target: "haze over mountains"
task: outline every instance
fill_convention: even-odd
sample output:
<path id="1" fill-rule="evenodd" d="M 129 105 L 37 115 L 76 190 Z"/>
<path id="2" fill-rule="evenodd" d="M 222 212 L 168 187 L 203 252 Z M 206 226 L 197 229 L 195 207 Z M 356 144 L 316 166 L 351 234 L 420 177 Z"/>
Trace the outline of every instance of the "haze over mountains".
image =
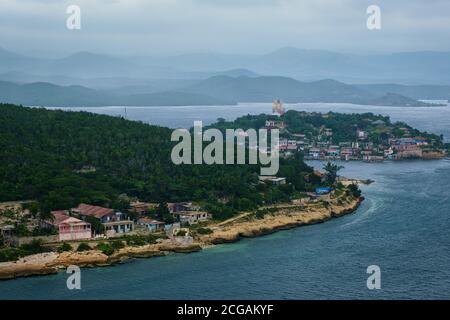
<path id="1" fill-rule="evenodd" d="M 188 54 L 168 57 L 145 56 L 137 57 L 123 57 L 81 52 L 57 59 L 36 58 L 22 55 L 0 48 L 0 101 L 5 102 L 47 106 L 162 105 L 196 105 L 233 104 L 239 102 L 269 102 L 279 98 L 286 102 L 342 102 L 366 104 L 407 105 L 425 105 L 416 99 L 450 99 L 450 52 L 418 52 L 377 55 L 363 55 L 345 54 L 322 50 L 308 50 L 293 48 L 283 48 L 264 55 L 235 55 L 211 53 Z"/>

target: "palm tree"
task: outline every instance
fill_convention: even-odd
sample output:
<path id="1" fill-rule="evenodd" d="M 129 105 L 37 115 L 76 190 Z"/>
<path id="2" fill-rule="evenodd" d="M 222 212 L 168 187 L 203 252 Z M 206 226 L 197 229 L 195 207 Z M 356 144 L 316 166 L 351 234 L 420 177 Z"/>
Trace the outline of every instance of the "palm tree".
<path id="1" fill-rule="evenodd" d="M 333 185 L 335 183 L 338 176 L 338 172 L 345 167 L 328 162 L 323 168 L 326 172 L 326 181 L 331 185 Z"/>

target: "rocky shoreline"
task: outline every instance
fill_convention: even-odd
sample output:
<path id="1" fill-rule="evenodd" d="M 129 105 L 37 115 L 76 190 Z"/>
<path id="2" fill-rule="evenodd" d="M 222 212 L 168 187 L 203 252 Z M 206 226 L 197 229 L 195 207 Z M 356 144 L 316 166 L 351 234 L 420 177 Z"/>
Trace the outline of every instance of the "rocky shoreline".
<path id="1" fill-rule="evenodd" d="M 110 257 L 97 250 L 93 250 L 82 252 L 68 252 L 58 253 L 52 252 L 33 255 L 22 258 L 17 261 L 0 263 L 0 280 L 4 280 L 30 276 L 54 274 L 60 270 L 65 269 L 71 265 L 75 265 L 79 267 L 99 267 L 110 266 L 130 259 L 139 258 L 147 258 L 167 255 L 170 253 L 188 253 L 200 251 L 202 248 L 199 244 L 185 245 L 181 245 L 167 243 L 163 244 L 149 245 L 134 247 L 129 246 L 119 250 Z"/>
<path id="2" fill-rule="evenodd" d="M 258 220 L 237 222 L 230 225 L 214 231 L 212 234 L 200 237 L 202 244 L 211 245 L 236 242 L 243 238 L 248 238 L 262 236 L 274 233 L 278 231 L 290 229 L 305 225 L 310 225 L 324 222 L 337 217 L 352 213 L 357 209 L 364 199 L 363 196 L 352 200 L 346 203 L 338 204 L 332 204 L 328 207 L 315 207 L 309 206 L 306 208 L 299 206 L 288 206 L 280 208 L 280 211 L 273 215 L 266 215 L 264 219 Z"/>
<path id="3" fill-rule="evenodd" d="M 82 252 L 44 253 L 22 258 L 17 261 L 0 263 L 0 280 L 12 279 L 22 277 L 53 274 L 72 265 L 83 267 L 97 267 L 108 266 L 135 258 L 147 258 L 166 255 L 172 253 L 187 253 L 196 252 L 213 245 L 236 242 L 243 238 L 256 237 L 270 234 L 282 230 L 319 223 L 354 212 L 364 199 L 363 197 L 346 199 L 333 199 L 326 205 L 321 204 L 295 205 L 290 204 L 275 206 L 275 211 L 259 219 L 249 216 L 238 219 L 229 224 L 212 227 L 212 234 L 198 236 L 193 244 L 187 245 L 180 245 L 167 240 L 160 243 L 136 247 L 127 246 L 108 256 L 97 250 Z"/>

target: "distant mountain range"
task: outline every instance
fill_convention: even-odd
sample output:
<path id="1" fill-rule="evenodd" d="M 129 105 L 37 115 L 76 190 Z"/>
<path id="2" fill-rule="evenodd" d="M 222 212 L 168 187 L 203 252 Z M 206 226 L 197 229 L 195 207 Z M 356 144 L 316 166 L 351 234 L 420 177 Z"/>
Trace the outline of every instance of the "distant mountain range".
<path id="1" fill-rule="evenodd" d="M 276 99 L 280 99 L 288 103 L 311 102 L 334 102 L 394 106 L 427 106 L 427 104 L 394 92 L 384 91 L 381 86 L 371 87 L 350 85 L 334 80 L 323 80 L 311 82 L 302 82 L 291 78 L 275 76 L 257 77 L 247 77 L 215 76 L 204 80 L 196 81 L 169 81 L 159 87 L 153 86 L 127 86 L 110 90 L 97 90 L 81 86 L 63 86 L 42 82 L 26 84 L 17 84 L 10 82 L 0 81 L 0 102 L 37 106 L 76 107 L 87 106 L 160 106 L 183 105 L 222 105 L 235 104 L 239 102 L 271 102 Z M 392 89 L 388 85 L 385 89 Z"/>
<path id="2" fill-rule="evenodd" d="M 193 105 L 219 105 L 236 104 L 234 100 L 216 98 L 205 95 L 185 92 L 169 91 L 155 93 L 139 94 L 129 94 L 119 95 L 104 91 L 95 90 L 80 86 L 60 86 L 48 83 L 35 83 L 19 85 L 13 83 L 0 81 L 0 101 L 7 103 L 13 103 L 31 106 L 64 107 L 82 107 L 105 106 L 162 106 Z"/>
<path id="3" fill-rule="evenodd" d="M 25 56 L 0 48 L 0 73 L 22 72 L 24 82 L 31 82 L 26 79 L 26 75 L 51 77 L 55 79 L 54 83 L 63 85 L 84 83 L 61 83 L 55 81 L 62 76 L 81 80 L 91 78 L 169 79 L 204 79 L 218 75 L 224 75 L 236 77 L 242 76 L 277 75 L 304 81 L 311 81 L 323 79 L 334 79 L 342 82 L 363 84 L 372 83 L 396 83 L 413 85 L 436 84 L 450 85 L 450 52 L 434 52 L 430 51 L 364 55 L 340 53 L 323 50 L 309 50 L 289 47 L 279 49 L 268 54 L 254 55 L 241 55 L 210 53 L 187 54 L 167 57 L 148 56 L 138 57 L 121 57 L 85 52 L 81 52 L 58 59 L 44 59 Z"/>
<path id="4" fill-rule="evenodd" d="M 234 104 L 238 102 L 270 102 L 278 98 L 288 103 L 307 102 L 340 102 L 364 104 L 400 106 L 424 106 L 428 104 L 416 100 L 450 100 L 450 53 L 428 52 L 419 52 L 376 55 L 363 55 L 345 54 L 321 50 L 308 50 L 293 48 L 283 48 L 264 55 L 237 55 L 209 53 L 189 54 L 167 57 L 121 57 L 84 52 L 76 53 L 60 59 L 44 59 L 25 56 L 0 48 L 0 102 L 18 103 L 28 105 L 57 106 L 94 106 L 117 105 L 153 106 L 158 105 L 203 105 Z M 390 81 L 383 84 L 380 80 Z"/>

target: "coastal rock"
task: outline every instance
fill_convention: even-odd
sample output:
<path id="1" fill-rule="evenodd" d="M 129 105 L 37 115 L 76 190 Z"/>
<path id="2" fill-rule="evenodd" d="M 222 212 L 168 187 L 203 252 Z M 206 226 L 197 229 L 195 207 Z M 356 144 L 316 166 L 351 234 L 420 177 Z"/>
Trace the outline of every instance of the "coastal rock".
<path id="1" fill-rule="evenodd" d="M 267 215 L 261 220 L 256 219 L 251 221 L 239 222 L 217 229 L 211 234 L 200 237 L 200 241 L 205 244 L 217 244 L 235 242 L 241 238 L 265 235 L 281 230 L 289 229 L 303 225 L 309 225 L 323 222 L 335 217 L 341 216 L 355 211 L 363 200 L 363 197 L 350 200 L 348 203 L 336 204 L 330 204 L 328 208 L 322 207 L 304 209 L 282 210 L 275 215 Z"/>
<path id="2" fill-rule="evenodd" d="M 199 251 L 206 247 L 217 244 L 235 242 L 242 238 L 266 235 L 278 231 L 305 225 L 320 223 L 330 219 L 354 212 L 365 198 L 361 197 L 349 199 L 334 199 L 326 203 L 303 206 L 289 205 L 279 206 L 277 212 L 273 214 L 266 214 L 263 219 L 250 218 L 246 216 L 244 220 L 240 219 L 232 220 L 228 223 L 213 228 L 213 233 L 201 236 L 197 239 L 197 243 L 182 245 L 166 240 L 160 243 L 136 247 L 131 246 L 120 249 L 112 255 L 108 256 L 97 250 L 82 252 L 44 253 L 25 257 L 15 262 L 0 263 L 0 279 L 9 279 L 34 275 L 42 275 L 56 273 L 59 269 L 74 265 L 81 267 L 106 266 L 133 258 L 145 258 L 164 255 L 169 252 L 186 253 Z"/>
<path id="3" fill-rule="evenodd" d="M 56 266 L 60 268 L 66 267 L 71 265 L 75 265 L 81 267 L 100 265 L 104 264 L 108 264 L 108 256 L 96 250 L 80 252 L 66 252 L 60 253 L 56 259 L 50 263 L 46 264 L 49 266 Z"/>

